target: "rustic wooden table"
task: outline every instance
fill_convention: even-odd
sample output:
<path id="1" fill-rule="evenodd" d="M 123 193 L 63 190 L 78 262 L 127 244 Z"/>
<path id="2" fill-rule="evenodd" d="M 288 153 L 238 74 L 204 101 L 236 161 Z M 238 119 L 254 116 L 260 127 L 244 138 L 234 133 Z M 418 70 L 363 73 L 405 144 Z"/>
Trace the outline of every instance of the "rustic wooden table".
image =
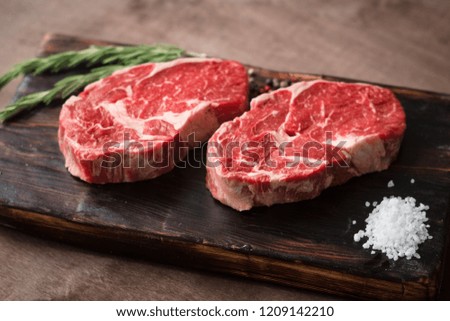
<path id="1" fill-rule="evenodd" d="M 34 55 L 44 33 L 49 31 L 129 43 L 170 42 L 189 49 L 278 70 L 287 70 L 326 74 L 441 92 L 450 94 L 450 3 L 446 1 L 343 1 L 332 3 L 325 1 L 259 1 L 255 0 L 231 1 L 86 1 L 12 1 L 2 0 L 0 14 L 0 35 L 3 45 L 0 55 L 0 74 L 13 64 Z M 168 266 L 90 251 L 25 235 L 6 228 L 0 228 L 0 299 L 21 300 L 27 299 L 146 300 L 276 300 L 337 299 L 330 296 L 238 278 Z M 0 93 L 0 106 L 5 105 L 11 98 L 17 81 Z M 444 285 L 444 298 L 449 298 L 447 280 Z"/>

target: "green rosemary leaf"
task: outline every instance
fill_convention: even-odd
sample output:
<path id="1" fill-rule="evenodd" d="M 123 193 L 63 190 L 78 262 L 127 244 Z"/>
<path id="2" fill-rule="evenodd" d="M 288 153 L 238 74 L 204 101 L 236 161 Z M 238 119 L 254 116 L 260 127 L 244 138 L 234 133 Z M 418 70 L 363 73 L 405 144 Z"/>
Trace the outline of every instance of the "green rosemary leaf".
<path id="1" fill-rule="evenodd" d="M 86 86 L 91 83 L 108 76 L 117 70 L 124 68 L 126 66 L 118 65 L 113 65 L 111 66 L 105 66 L 92 69 L 89 73 L 85 74 L 69 76 L 57 82 L 52 89 L 45 91 L 33 93 L 29 95 L 20 98 L 16 101 L 0 111 L 0 122 L 3 122 L 23 111 L 31 109 L 36 106 L 42 104 L 48 105 L 56 99 L 65 99 L 81 90 Z"/>
<path id="2" fill-rule="evenodd" d="M 5 74 L 0 77 L 0 89 L 17 77 L 21 75 L 28 74 L 39 75 L 47 72 L 56 73 L 61 71 L 73 69 L 80 66 L 92 67 L 98 65 L 109 65 L 114 64 L 128 66 L 153 61 L 155 62 L 172 60 L 184 56 L 185 50 L 169 45 L 140 45 L 138 46 L 92 46 L 86 49 L 78 51 L 69 51 L 55 54 L 45 57 L 34 58 L 18 64 Z"/>
<path id="3" fill-rule="evenodd" d="M 47 91 L 39 92 L 30 94 L 19 99 L 15 102 L 4 109 L 0 111 L 0 123 L 12 117 L 18 113 L 29 109 L 34 107 L 42 102 L 46 95 L 48 95 L 51 91 Z"/>
<path id="4" fill-rule="evenodd" d="M 10 82 L 11 81 L 21 75 L 21 73 L 22 73 L 20 69 L 12 69 L 9 71 L 1 77 L 0 78 L 0 89 Z"/>

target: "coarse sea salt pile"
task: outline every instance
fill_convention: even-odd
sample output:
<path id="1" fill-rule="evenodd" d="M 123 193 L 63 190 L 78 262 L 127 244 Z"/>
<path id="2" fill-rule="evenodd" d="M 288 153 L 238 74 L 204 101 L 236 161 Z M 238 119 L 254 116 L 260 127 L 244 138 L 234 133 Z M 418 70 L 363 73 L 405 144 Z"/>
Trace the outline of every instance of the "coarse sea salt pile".
<path id="1" fill-rule="evenodd" d="M 366 249 L 379 250 L 386 254 L 389 259 L 398 260 L 399 257 L 406 257 L 409 261 L 412 257 L 421 258 L 417 252 L 419 244 L 423 243 L 426 239 L 432 239 L 428 232 L 429 225 L 425 224 L 428 220 L 425 211 L 430 208 L 422 203 L 416 207 L 416 200 L 411 197 L 404 198 L 391 196 L 390 198 L 385 197 L 381 203 L 377 205 L 366 220 L 367 225 L 365 231 L 361 230 L 354 235 L 354 239 L 357 243 L 364 237 L 369 238 L 362 246 Z"/>

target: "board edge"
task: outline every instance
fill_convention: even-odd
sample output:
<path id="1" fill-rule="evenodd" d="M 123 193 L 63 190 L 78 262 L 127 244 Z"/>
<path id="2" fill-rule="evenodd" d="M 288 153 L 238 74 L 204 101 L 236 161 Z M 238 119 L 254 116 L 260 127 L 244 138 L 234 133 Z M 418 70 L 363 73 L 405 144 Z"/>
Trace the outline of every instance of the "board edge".
<path id="1" fill-rule="evenodd" d="M 165 263 L 173 265 L 229 274 L 288 286 L 357 299 L 398 300 L 428 300 L 437 298 L 438 282 L 436 278 L 416 282 L 406 281 L 402 283 L 359 276 L 294 262 L 256 256 L 243 252 L 220 248 L 209 244 L 183 242 L 169 237 L 157 235 L 151 235 L 138 231 L 133 231 L 117 228 L 83 224 L 40 213 L 0 205 L 0 224 L 4 226 L 28 233 L 42 238 L 56 240 L 94 250 L 140 258 L 149 259 L 154 262 Z M 172 257 L 160 257 L 167 254 L 167 242 L 173 250 Z M 355 295 L 355 288 L 361 288 L 360 295 Z M 284 271 L 283 275 L 279 275 L 279 271 Z M 387 287 L 393 291 L 387 292 Z M 290 277 L 294 275 L 298 278 Z"/>

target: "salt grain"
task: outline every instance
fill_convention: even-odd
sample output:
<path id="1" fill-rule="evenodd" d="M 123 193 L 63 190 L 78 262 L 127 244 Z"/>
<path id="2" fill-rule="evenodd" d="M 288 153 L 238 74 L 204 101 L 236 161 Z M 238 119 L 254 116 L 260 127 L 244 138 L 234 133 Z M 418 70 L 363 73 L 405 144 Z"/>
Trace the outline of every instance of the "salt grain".
<path id="1" fill-rule="evenodd" d="M 378 203 L 376 201 L 371 204 L 375 207 L 376 206 L 377 206 Z"/>
<path id="2" fill-rule="evenodd" d="M 390 180 L 387 185 L 388 188 L 391 188 L 395 186 L 393 180 Z"/>
<path id="3" fill-rule="evenodd" d="M 370 207 L 370 203 L 367 201 L 366 200 L 365 205 L 366 207 Z"/>
<path id="4" fill-rule="evenodd" d="M 359 232 L 354 235 L 354 240 L 355 242 L 359 242 L 364 235 L 364 231 L 360 230 Z"/>
<path id="5" fill-rule="evenodd" d="M 383 200 L 372 212 L 366 220 L 367 223 L 365 231 L 361 230 L 354 235 L 354 241 L 359 242 L 364 236 L 369 239 L 361 246 L 366 249 L 372 248 L 372 252 L 379 250 L 386 254 L 389 259 L 398 260 L 398 258 L 405 257 L 409 260 L 413 257 L 420 258 L 420 256 L 417 252 L 419 245 L 428 239 L 432 239 L 427 230 L 428 224 L 424 224 L 429 220 L 426 216 L 426 211 L 430 208 L 422 203 L 416 207 L 416 200 L 411 197 L 402 198 L 392 196 Z"/>
<path id="6" fill-rule="evenodd" d="M 415 179 L 413 177 L 410 182 L 412 184 L 416 183 L 415 182 Z"/>
<path id="7" fill-rule="evenodd" d="M 353 220 L 352 223 L 352 225 L 355 225 L 357 223 L 356 220 Z"/>

